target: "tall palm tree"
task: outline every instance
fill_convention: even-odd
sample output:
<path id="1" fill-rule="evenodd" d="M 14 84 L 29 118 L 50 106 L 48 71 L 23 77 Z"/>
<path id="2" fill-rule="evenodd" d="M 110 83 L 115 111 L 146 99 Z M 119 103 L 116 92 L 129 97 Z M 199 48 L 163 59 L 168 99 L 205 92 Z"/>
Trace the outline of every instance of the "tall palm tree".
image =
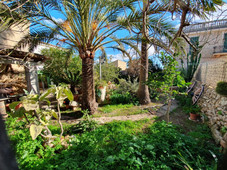
<path id="1" fill-rule="evenodd" d="M 139 87 L 137 93 L 140 103 L 141 104 L 146 104 L 150 103 L 150 99 L 149 90 L 146 82 L 148 78 L 148 52 L 149 46 L 161 47 L 162 49 L 170 52 L 171 51 L 167 44 L 171 39 L 176 32 L 173 24 L 168 23 L 168 19 L 160 14 L 168 9 L 166 5 L 161 6 L 157 4 L 153 5 L 151 1 L 145 0 L 139 5 L 142 5 L 140 9 L 133 11 L 128 16 L 123 24 L 127 29 L 135 34 L 134 40 L 141 42 L 141 49 L 137 49 L 134 42 L 134 46 L 126 42 L 120 41 L 129 45 L 135 49 L 140 56 L 140 66 L 139 83 Z M 121 51 L 128 56 L 131 61 L 131 56 L 122 48 L 122 44 L 119 43 L 119 46 L 115 48 Z M 133 38 L 130 39 L 133 40 Z"/>
<path id="2" fill-rule="evenodd" d="M 31 31 L 30 35 L 27 36 L 17 45 L 20 46 L 29 42 L 31 49 L 41 41 L 46 41 L 57 40 L 64 44 L 68 47 L 76 50 L 82 60 L 82 91 L 83 95 L 82 100 L 82 109 L 88 109 L 91 114 L 94 114 L 98 105 L 95 99 L 95 94 L 93 74 L 93 69 L 95 52 L 107 44 L 114 41 L 111 36 L 122 27 L 117 22 L 121 20 L 118 16 L 123 9 L 122 5 L 127 8 L 133 8 L 132 3 L 136 0 L 114 0 L 116 1 L 108 0 L 59 0 L 55 1 L 51 0 L 46 0 L 31 4 L 28 8 L 31 13 L 30 19 L 32 23 Z M 59 22 L 49 13 L 54 10 L 62 17 L 63 21 Z"/>
<path id="3" fill-rule="evenodd" d="M 138 91 L 138 96 L 141 104 L 148 104 L 150 101 L 148 87 L 145 83 L 148 77 L 148 52 L 147 54 L 149 44 L 160 47 L 165 50 L 169 52 L 174 51 L 171 49 L 179 49 L 178 45 L 179 46 L 178 42 L 182 43 L 182 39 L 179 39 L 179 37 L 183 37 L 188 42 L 189 42 L 182 32 L 184 27 L 190 25 L 189 21 L 192 16 L 197 16 L 201 18 L 206 18 L 209 13 L 216 11 L 217 7 L 223 4 L 223 0 L 212 0 L 208 1 L 200 0 L 190 0 L 186 1 L 176 0 L 171 1 L 161 0 L 143 0 L 139 5 L 143 5 L 140 9 L 140 11 L 136 11 L 136 14 L 130 14 L 130 20 L 128 17 L 128 22 L 124 22 L 128 24 L 131 31 L 133 27 L 137 30 L 137 34 L 140 34 L 142 45 L 141 44 L 140 63 L 140 83 Z M 180 19 L 180 25 L 177 31 L 170 29 L 163 25 L 162 19 L 164 15 L 169 14 L 181 16 Z M 161 18 L 155 21 L 157 23 L 152 22 L 151 23 L 153 16 Z M 167 40 L 166 43 L 163 42 L 163 36 Z M 156 35 L 161 35 L 162 37 L 156 37 Z M 151 30 L 151 34 L 149 33 Z M 171 47 L 176 46 L 173 48 Z"/>

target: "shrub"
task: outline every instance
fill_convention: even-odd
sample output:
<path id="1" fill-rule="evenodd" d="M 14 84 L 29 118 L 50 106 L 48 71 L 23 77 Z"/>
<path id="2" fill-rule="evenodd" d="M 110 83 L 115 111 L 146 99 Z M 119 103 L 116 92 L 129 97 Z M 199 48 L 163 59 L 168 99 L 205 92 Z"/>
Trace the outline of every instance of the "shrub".
<path id="1" fill-rule="evenodd" d="M 138 99 L 134 96 L 133 96 L 128 92 L 124 93 L 126 94 L 115 93 L 117 92 L 113 93 L 110 97 L 111 104 L 127 104 L 134 103 L 132 104 L 137 105 L 138 103 Z"/>
<path id="2" fill-rule="evenodd" d="M 82 132 L 91 131 L 97 128 L 98 127 L 98 123 L 94 120 L 91 119 L 89 115 L 89 111 L 87 110 L 83 111 L 82 111 L 84 115 L 82 119 L 71 131 L 75 133 Z"/>
<path id="3" fill-rule="evenodd" d="M 217 83 L 216 92 L 221 95 L 225 95 L 226 97 L 227 93 L 227 82 L 221 81 L 223 82 L 219 82 Z"/>
<path id="4" fill-rule="evenodd" d="M 175 98 L 178 102 L 180 106 L 187 107 L 192 105 L 192 97 L 187 95 L 177 95 Z"/>
<path id="5" fill-rule="evenodd" d="M 126 94 L 128 92 L 132 95 L 136 95 L 137 89 L 138 91 L 139 83 L 137 81 L 137 79 L 136 79 L 132 81 L 128 80 L 130 81 L 126 81 L 125 79 L 120 79 L 119 81 L 119 85 L 117 89 L 117 92 L 121 94 Z"/>

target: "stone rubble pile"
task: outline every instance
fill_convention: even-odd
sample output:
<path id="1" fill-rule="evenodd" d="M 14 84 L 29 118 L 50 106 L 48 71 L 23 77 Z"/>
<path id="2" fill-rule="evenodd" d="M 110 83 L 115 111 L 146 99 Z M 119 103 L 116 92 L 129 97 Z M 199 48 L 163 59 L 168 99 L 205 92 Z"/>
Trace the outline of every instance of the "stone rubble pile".
<path id="1" fill-rule="evenodd" d="M 209 121 L 209 125 L 214 138 L 217 144 L 220 144 L 226 151 L 227 149 L 227 98 L 226 96 L 222 96 L 216 93 L 214 88 L 210 86 L 205 86 L 205 89 L 203 93 L 198 102 L 198 105 L 201 106 L 202 109 L 201 110 L 203 114 L 207 117 Z"/>

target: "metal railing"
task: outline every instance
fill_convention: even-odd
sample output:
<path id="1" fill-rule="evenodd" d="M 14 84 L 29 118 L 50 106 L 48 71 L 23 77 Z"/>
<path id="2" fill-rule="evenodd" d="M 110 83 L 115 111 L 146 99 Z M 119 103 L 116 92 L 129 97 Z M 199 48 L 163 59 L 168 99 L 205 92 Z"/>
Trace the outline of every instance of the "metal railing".
<path id="1" fill-rule="evenodd" d="M 225 20 L 221 20 L 206 22 L 194 24 L 190 24 L 192 25 L 185 27 L 183 31 L 186 33 L 201 31 L 209 30 L 214 29 L 227 28 L 227 19 L 223 19 Z"/>
<path id="2" fill-rule="evenodd" d="M 214 48 L 213 53 L 227 53 L 227 46 L 221 45 L 223 46 L 216 46 L 212 47 Z"/>

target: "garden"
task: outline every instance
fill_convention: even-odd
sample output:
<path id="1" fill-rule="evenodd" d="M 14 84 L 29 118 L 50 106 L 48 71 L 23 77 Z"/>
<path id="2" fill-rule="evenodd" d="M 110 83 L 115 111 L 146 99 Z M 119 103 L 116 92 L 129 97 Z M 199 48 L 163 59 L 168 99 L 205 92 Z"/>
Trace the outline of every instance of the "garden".
<path id="1" fill-rule="evenodd" d="M 4 9 L 0 23 L 4 21 L 6 25 L 0 26 L 0 32 L 8 29 L 14 24 L 20 24 L 24 22 L 31 22 L 29 28 L 30 32 L 17 43 L 16 48 L 28 45 L 30 52 L 41 43 L 51 42 L 57 44 L 41 50 L 41 55 L 47 57 L 38 73 L 39 94 L 20 88 L 25 92 L 18 101 L 14 101 L 6 106 L 7 115 L 4 119 L 5 127 L 18 168 L 23 170 L 62 169 L 185 169 L 189 170 L 198 169 L 225 169 L 225 154 L 227 146 L 224 139 L 227 134 L 227 128 L 225 122 L 220 119 L 216 126 L 221 137 L 217 142 L 210 124 L 210 119 L 205 112 L 201 99 L 206 90 L 206 86 L 194 78 L 200 63 L 202 46 L 195 42 L 185 39 L 183 29 L 192 16 L 204 17 L 215 11 L 215 9 L 223 5 L 223 1 L 202 2 L 195 5 L 193 1 L 189 1 L 185 5 L 177 1 L 166 2 L 127 0 L 105 1 L 100 0 L 68 1 L 16 1 L 0 3 L 0 9 Z M 115 65 L 107 51 L 108 47 L 117 50 L 126 58 L 127 67 L 122 69 Z M 216 93 L 222 101 L 226 98 L 227 82 L 217 82 Z M 169 22 L 169 15 L 180 15 L 179 28 Z M 223 103 L 217 112 L 222 117 L 226 117 Z M 185 51 L 183 41 L 189 42 L 190 52 Z M 155 52 L 150 57 L 148 53 L 150 46 L 155 47 Z M 55 18 L 57 14 L 62 17 L 59 21 Z M 127 32 L 127 36 L 121 35 L 122 30 Z M 120 34 L 121 38 L 116 36 Z"/>

